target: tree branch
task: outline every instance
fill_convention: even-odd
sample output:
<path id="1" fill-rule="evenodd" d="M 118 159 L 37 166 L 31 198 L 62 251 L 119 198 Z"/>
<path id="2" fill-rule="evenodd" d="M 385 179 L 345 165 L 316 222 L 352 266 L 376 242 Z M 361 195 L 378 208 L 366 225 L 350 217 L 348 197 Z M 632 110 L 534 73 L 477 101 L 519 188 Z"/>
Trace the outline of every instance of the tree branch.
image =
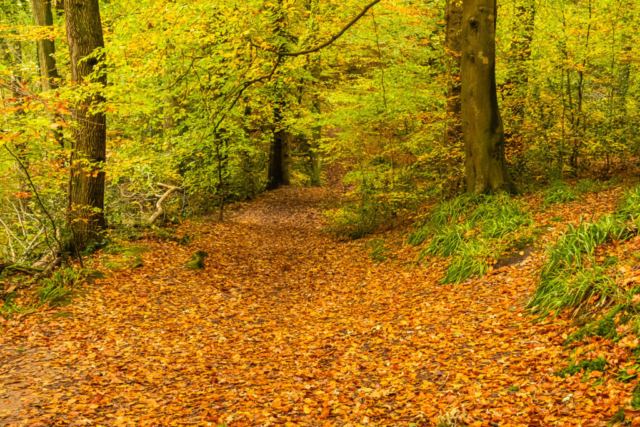
<path id="1" fill-rule="evenodd" d="M 334 42 L 340 37 L 352 26 L 361 18 L 365 15 L 368 10 L 381 1 L 382 0 L 374 0 L 365 6 L 361 12 L 357 15 L 348 23 L 336 34 L 327 41 L 313 48 L 307 50 L 296 52 L 277 52 L 278 55 L 283 56 L 288 56 L 292 57 L 304 55 L 317 52 L 322 49 L 330 45 Z"/>
<path id="2" fill-rule="evenodd" d="M 163 205 L 166 199 L 174 192 L 182 189 L 183 188 L 160 183 L 156 184 L 161 187 L 168 189 L 159 199 L 156 204 L 156 210 L 153 215 L 149 218 L 148 225 L 152 225 L 156 221 L 158 217 L 164 213 L 164 209 Z"/>
<path id="3" fill-rule="evenodd" d="M 40 196 L 28 170 L 20 159 L 8 146 L 9 145 L 4 145 L 4 147 L 11 155 L 22 168 L 36 198 L 39 203 L 41 208 L 47 217 L 50 221 L 53 229 L 53 237 L 57 244 L 60 254 L 64 254 L 64 248 L 62 244 L 58 238 L 58 230 L 54 220 L 44 204 Z M 54 250 L 49 243 L 48 236 L 46 232 L 46 227 L 45 223 L 38 218 L 45 229 L 46 242 L 53 255 L 54 254 Z M 65 256 L 65 261 L 68 265 L 68 262 Z"/>

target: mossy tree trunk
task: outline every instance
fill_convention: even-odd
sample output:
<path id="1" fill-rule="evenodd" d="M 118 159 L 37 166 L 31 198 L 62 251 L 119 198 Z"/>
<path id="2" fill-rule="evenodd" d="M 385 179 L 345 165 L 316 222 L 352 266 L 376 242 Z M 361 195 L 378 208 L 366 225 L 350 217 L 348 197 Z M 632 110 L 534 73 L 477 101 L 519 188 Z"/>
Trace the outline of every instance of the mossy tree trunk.
<path id="1" fill-rule="evenodd" d="M 461 109 L 461 86 L 460 82 L 461 48 L 462 10 L 462 0 L 447 0 L 445 16 L 445 49 L 448 59 L 447 68 L 447 72 L 449 80 L 449 85 L 447 89 L 447 101 L 446 110 L 448 118 L 446 133 L 446 142 L 456 144 L 462 142 Z"/>
<path id="2" fill-rule="evenodd" d="M 310 158 L 311 168 L 310 172 L 311 178 L 311 185 L 319 187 L 322 185 L 321 179 L 322 173 L 322 156 L 320 151 L 320 147 L 322 138 L 322 125 L 315 125 L 312 130 L 312 138 L 310 146 Z M 321 106 L 320 101 L 316 95 L 314 102 L 314 111 L 319 117 L 321 113 Z"/>
<path id="3" fill-rule="evenodd" d="M 465 163 L 467 192 L 479 194 L 514 190 L 507 166 L 504 150 L 504 132 L 498 104 L 495 77 L 495 35 L 497 11 L 496 0 L 463 0 L 462 43 L 461 73 L 462 125 L 465 148 Z"/>
<path id="4" fill-rule="evenodd" d="M 505 137 L 508 148 L 521 151 L 521 130 L 524 120 L 527 89 L 529 80 L 527 67 L 531 54 L 531 47 L 533 40 L 536 11 L 536 0 L 518 0 L 515 19 L 512 28 L 513 39 L 510 50 L 510 67 L 504 93 L 505 104 L 510 111 L 510 131 Z"/>
<path id="5" fill-rule="evenodd" d="M 53 40 L 45 38 L 37 41 L 38 58 L 40 67 L 40 72 L 42 79 L 42 86 L 44 92 L 57 87 L 59 80 L 55 57 L 55 44 Z M 53 16 L 51 6 L 51 0 L 31 0 L 34 19 L 36 26 L 49 27 L 53 27 Z"/>
<path id="6" fill-rule="evenodd" d="M 106 117 L 103 111 L 104 98 L 99 89 L 90 91 L 74 106 L 72 119 L 76 124 L 73 135 L 69 197 L 69 226 L 72 232 L 71 250 L 80 251 L 97 238 L 98 231 L 105 226 L 104 205 L 105 174 L 103 168 L 106 157 Z M 98 0 L 65 0 L 65 21 L 70 54 L 71 73 L 74 84 L 82 85 L 86 80 L 104 87 L 106 83 L 106 73 L 100 68 L 103 52 L 104 42 Z"/>

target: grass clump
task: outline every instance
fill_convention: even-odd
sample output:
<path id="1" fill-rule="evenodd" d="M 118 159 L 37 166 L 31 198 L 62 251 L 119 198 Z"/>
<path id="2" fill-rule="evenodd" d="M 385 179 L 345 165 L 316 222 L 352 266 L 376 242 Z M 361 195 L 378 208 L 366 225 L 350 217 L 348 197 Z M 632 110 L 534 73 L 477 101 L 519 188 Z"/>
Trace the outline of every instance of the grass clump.
<path id="1" fill-rule="evenodd" d="M 602 190 L 602 185 L 596 181 L 591 179 L 582 179 L 576 184 L 575 189 L 578 194 L 596 193 Z"/>
<path id="2" fill-rule="evenodd" d="M 138 268 L 143 266 L 143 260 L 141 256 L 144 252 L 150 251 L 148 247 L 143 245 L 124 242 L 114 242 L 105 249 L 102 258 L 102 263 L 104 267 L 111 270 L 115 270 L 127 267 L 127 266 L 132 269 Z"/>
<path id="3" fill-rule="evenodd" d="M 610 420 L 608 424 L 606 425 L 610 426 L 617 425 L 624 422 L 626 418 L 626 416 L 624 410 L 625 409 L 621 409 L 617 411 L 616 412 Z"/>
<path id="4" fill-rule="evenodd" d="M 164 240 L 172 241 L 177 243 L 181 245 L 186 245 L 192 242 L 193 237 L 189 235 L 179 236 L 176 234 L 175 230 L 168 228 L 156 228 L 153 234 L 153 236 L 159 239 Z"/>
<path id="5" fill-rule="evenodd" d="M 527 305 L 533 312 L 545 316 L 555 309 L 557 314 L 563 308 L 579 306 L 589 300 L 604 302 L 610 296 L 615 296 L 618 292 L 612 267 L 617 261 L 609 258 L 599 263 L 595 254 L 597 247 L 610 242 L 624 242 L 637 234 L 640 211 L 640 189 L 634 189 L 626 193 L 616 212 L 602 217 L 594 223 L 581 223 L 575 227 L 570 225 L 564 235 L 553 245 L 547 247 L 548 261 L 542 266 L 538 288 Z"/>
<path id="6" fill-rule="evenodd" d="M 570 187 L 561 180 L 556 180 L 545 192 L 545 202 L 549 204 L 558 203 L 567 203 L 578 199 L 579 198 L 575 193 L 571 187 Z"/>
<path id="7" fill-rule="evenodd" d="M 449 266 L 445 275 L 441 280 L 442 283 L 460 283 L 471 277 L 481 277 L 485 275 L 489 267 L 488 263 L 484 257 L 466 253 L 454 258 Z"/>
<path id="8" fill-rule="evenodd" d="M 382 262 L 388 259 L 389 255 L 389 249 L 385 245 L 385 240 L 381 238 L 376 238 L 378 239 L 373 239 L 366 243 L 365 247 L 370 249 L 370 256 L 373 261 L 378 262 Z"/>
<path id="9" fill-rule="evenodd" d="M 451 261 L 445 276 L 441 279 L 441 283 L 459 283 L 471 277 L 481 277 L 486 273 L 492 261 L 498 258 L 505 251 L 522 249 L 522 245 L 533 241 L 532 228 L 533 222 L 524 202 L 511 199 L 506 195 L 483 196 L 479 195 L 464 195 L 441 203 L 435 207 L 416 230 L 407 239 L 407 243 L 417 246 L 427 242 L 419 257 L 431 256 L 452 257 Z"/>
<path id="10" fill-rule="evenodd" d="M 53 273 L 50 278 L 44 278 L 41 285 L 37 289 L 37 293 L 39 297 L 39 302 L 36 306 L 41 306 L 47 304 L 51 306 L 63 305 L 69 302 L 71 297 L 75 291 L 76 285 L 85 279 L 87 272 L 83 270 L 76 270 L 72 268 L 61 268 Z"/>
<path id="11" fill-rule="evenodd" d="M 415 209 L 420 199 L 414 189 L 401 185 L 393 192 L 380 193 L 381 187 L 359 185 L 357 191 L 349 196 L 349 200 L 342 202 L 332 209 L 327 209 L 323 212 L 327 222 L 324 230 L 335 234 L 339 237 L 354 240 L 362 238 L 374 232 L 382 225 L 391 222 L 405 213 Z M 345 178 L 345 182 L 351 182 L 351 180 Z"/>
<path id="12" fill-rule="evenodd" d="M 6 315 L 14 313 L 22 313 L 45 306 L 55 307 L 66 305 L 71 302 L 71 299 L 76 292 L 78 285 L 84 282 L 90 275 L 90 271 L 85 269 L 76 269 L 69 267 L 57 269 L 50 277 L 41 278 L 43 279 L 36 285 L 34 290 L 26 293 L 16 291 L 11 293 L 5 297 L 4 303 L 0 307 L 0 315 Z"/>

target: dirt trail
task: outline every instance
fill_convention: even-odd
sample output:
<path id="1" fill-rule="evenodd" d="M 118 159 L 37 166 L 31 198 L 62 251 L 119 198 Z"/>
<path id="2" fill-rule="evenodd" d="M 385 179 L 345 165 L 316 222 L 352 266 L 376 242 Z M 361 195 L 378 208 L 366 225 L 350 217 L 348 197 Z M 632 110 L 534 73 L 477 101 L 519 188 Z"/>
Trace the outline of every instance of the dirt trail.
<path id="1" fill-rule="evenodd" d="M 121 269 L 91 287 L 86 295 L 64 309 L 11 321 L 0 332 L 0 397 L 12 395 L 0 403 L 0 425 L 32 426 L 125 425 L 330 426 L 384 425 L 391 426 L 430 425 L 437 414 L 464 407 L 473 425 L 603 425 L 627 399 L 632 385 L 593 386 L 576 378 L 561 379 L 553 375 L 569 352 L 562 346 L 563 321 L 531 323 L 522 306 L 534 287 L 532 271 L 539 263 L 535 255 L 521 263 L 494 271 L 482 280 L 469 281 L 457 287 L 438 285 L 442 264 L 413 269 L 403 263 L 413 256 L 407 248 L 397 260 L 374 265 L 361 242 L 339 242 L 320 230 L 322 219 L 319 203 L 327 197 L 320 189 L 281 189 L 246 205 L 230 220 L 223 223 L 188 223 L 179 230 L 197 237 L 187 246 L 167 241 L 144 241 L 152 250 L 143 254 L 144 267 L 135 270 Z M 209 253 L 205 270 L 189 271 L 182 266 L 197 249 Z M 19 390 L 7 382 L 20 379 Z M 15 397 L 26 399 L 17 410 Z"/>

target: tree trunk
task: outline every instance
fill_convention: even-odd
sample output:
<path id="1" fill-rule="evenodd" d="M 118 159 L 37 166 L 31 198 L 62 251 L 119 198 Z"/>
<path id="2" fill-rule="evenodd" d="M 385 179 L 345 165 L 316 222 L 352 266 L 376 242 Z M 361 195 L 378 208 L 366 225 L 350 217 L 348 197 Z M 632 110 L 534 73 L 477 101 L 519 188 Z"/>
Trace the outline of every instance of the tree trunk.
<path id="1" fill-rule="evenodd" d="M 59 80 L 55 57 L 55 44 L 53 40 L 49 39 L 41 39 L 37 41 L 37 47 L 43 91 L 47 91 L 56 87 Z M 31 0 L 35 24 L 39 26 L 53 27 L 53 16 L 51 8 L 51 0 Z"/>
<path id="2" fill-rule="evenodd" d="M 104 205 L 105 175 L 103 168 L 106 157 L 106 116 L 101 110 L 105 98 L 99 93 L 90 91 L 74 108 L 72 118 L 77 124 L 73 132 L 73 137 L 69 197 L 69 224 L 72 234 L 71 249 L 77 252 L 83 250 L 88 244 L 96 239 L 98 231 L 105 226 Z M 67 38 L 69 44 L 72 79 L 76 85 L 80 85 L 91 76 L 92 82 L 106 85 L 106 73 L 100 69 L 99 60 L 96 56 L 96 50 L 104 48 L 104 44 L 98 0 L 64 0 Z"/>
<path id="3" fill-rule="evenodd" d="M 461 112 L 461 86 L 460 82 L 461 48 L 462 10 L 462 5 L 461 0 L 447 0 L 446 7 L 445 50 L 448 58 L 447 65 L 448 82 L 446 111 L 448 118 L 446 133 L 446 142 L 453 144 L 459 143 L 462 139 Z"/>
<path id="4" fill-rule="evenodd" d="M 177 125 L 176 114 L 179 109 L 180 105 L 178 100 L 174 95 L 170 95 L 165 99 L 165 103 L 163 109 L 163 133 L 166 138 L 174 127 Z"/>
<path id="5" fill-rule="evenodd" d="M 519 151 L 521 143 L 520 131 L 524 119 L 526 92 L 528 81 L 527 64 L 531 55 L 531 46 L 533 39 L 536 10 L 535 0 L 519 0 L 516 9 L 516 14 L 512 29 L 513 39 L 509 56 L 511 62 L 505 91 L 505 103 L 510 111 L 509 116 L 511 120 L 510 132 L 506 137 L 506 145 L 511 149 Z"/>
<path id="6" fill-rule="evenodd" d="M 311 168 L 310 172 L 311 178 L 311 186 L 315 186 L 320 187 L 322 184 L 321 180 L 322 168 L 322 158 L 320 150 L 320 146 L 322 137 L 322 125 L 313 126 L 312 133 L 312 140 L 310 146 L 310 158 Z M 316 97 L 314 100 L 314 107 L 315 111 L 319 116 L 321 113 L 320 101 Z"/>
<path id="7" fill-rule="evenodd" d="M 274 94 L 278 98 L 274 111 L 274 133 L 271 145 L 269 162 L 267 190 L 276 189 L 283 185 L 288 185 L 290 180 L 290 176 L 288 168 L 289 164 L 289 149 L 288 144 L 292 138 L 285 126 L 283 122 L 283 113 L 288 105 L 284 99 L 285 95 L 280 93 L 277 84 L 273 86 Z M 286 26 L 287 22 L 285 18 L 283 0 L 278 0 L 276 5 L 271 4 L 272 17 L 273 21 L 273 34 L 276 40 L 277 50 L 287 51 L 287 44 L 283 41 L 292 39 L 287 31 Z M 283 92 L 288 89 L 285 85 Z"/>
<path id="8" fill-rule="evenodd" d="M 513 190 L 504 152 L 504 133 L 498 105 L 495 77 L 495 33 L 497 12 L 496 7 L 496 0 L 463 0 L 463 9 L 461 75 L 462 89 L 461 93 L 462 103 L 462 123 L 465 146 L 465 163 L 467 187 L 467 192 L 480 194 Z"/>
<path id="9" fill-rule="evenodd" d="M 283 185 L 289 185 L 290 181 L 289 166 L 289 143 L 292 138 L 282 123 L 282 110 L 284 107 L 284 103 L 280 102 L 276 107 L 274 111 L 274 119 L 276 128 L 274 131 L 273 139 L 271 145 L 269 162 L 267 190 L 271 190 L 276 189 Z"/>

